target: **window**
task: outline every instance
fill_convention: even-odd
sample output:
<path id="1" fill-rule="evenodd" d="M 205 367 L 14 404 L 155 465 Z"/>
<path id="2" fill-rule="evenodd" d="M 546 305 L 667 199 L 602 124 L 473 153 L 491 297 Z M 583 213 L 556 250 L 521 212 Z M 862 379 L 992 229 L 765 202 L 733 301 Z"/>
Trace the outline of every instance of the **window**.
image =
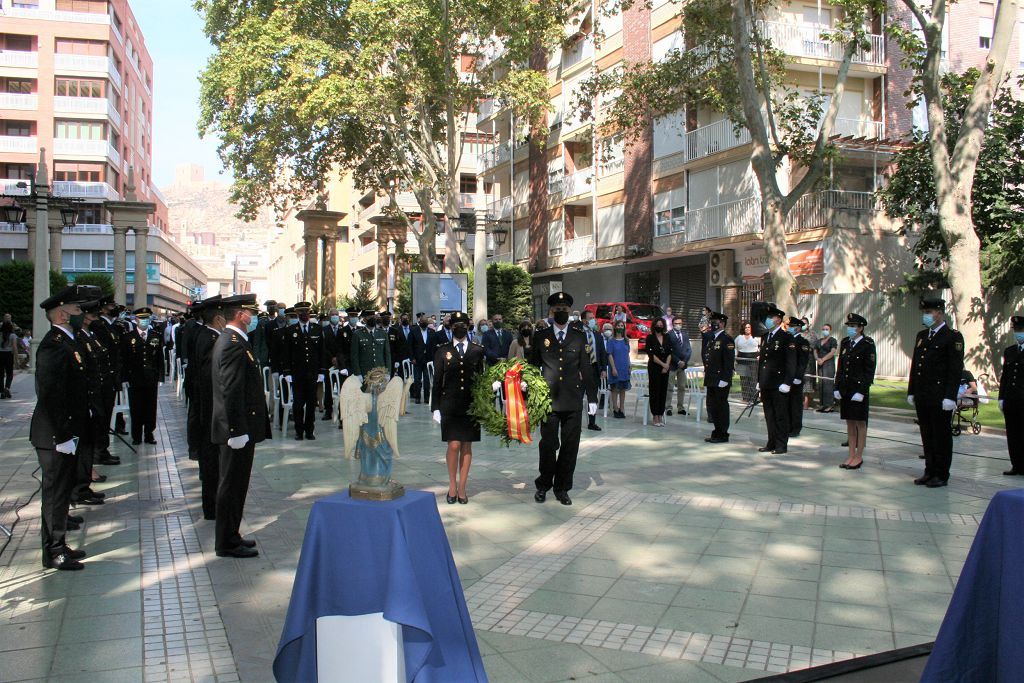
<path id="1" fill-rule="evenodd" d="M 39 0 L 14 0 L 12 4 L 12 8 L 34 9 L 38 9 Z"/>
<path id="2" fill-rule="evenodd" d="M 92 121 L 57 121 L 55 124 L 55 137 L 59 139 L 106 140 L 106 124 L 102 122 Z"/>
<path id="3" fill-rule="evenodd" d="M 611 138 L 606 138 L 599 141 L 598 176 L 602 177 L 621 172 L 624 167 L 624 140 L 622 135 L 618 135 Z"/>
<path id="4" fill-rule="evenodd" d="M 81 162 L 54 162 L 54 181 L 103 182 L 104 164 Z"/>
<path id="5" fill-rule="evenodd" d="M 83 225 L 102 224 L 107 222 L 104 219 L 104 212 L 101 206 L 94 205 L 78 205 L 78 224 Z"/>
<path id="6" fill-rule="evenodd" d="M 86 40 L 69 38 L 62 38 L 58 37 L 56 40 L 56 52 L 59 54 L 71 54 L 95 56 L 107 56 L 107 43 L 104 41 Z"/>
<path id="7" fill-rule="evenodd" d="M 3 134 L 7 136 L 24 137 L 32 136 L 32 128 L 33 122 L 27 121 L 5 121 L 3 124 Z"/>
<path id="8" fill-rule="evenodd" d="M 979 17 L 979 49 L 990 49 L 993 32 L 993 19 L 989 17 Z"/>
<path id="9" fill-rule="evenodd" d="M 460 193 L 465 194 L 475 194 L 477 190 L 477 180 L 476 176 L 464 175 L 460 175 Z"/>
<path id="10" fill-rule="evenodd" d="M 63 11 L 103 14 L 108 14 L 108 4 L 107 0 L 56 0 L 56 10 Z"/>
<path id="11" fill-rule="evenodd" d="M 28 180 L 34 176 L 34 166 L 27 164 L 0 164 L 0 178 L 16 180 Z"/>
<path id="12" fill-rule="evenodd" d="M 33 52 L 33 36 L 29 35 L 13 34 L 5 34 L 0 44 L 4 50 L 8 51 Z"/>
<path id="13" fill-rule="evenodd" d="M 685 228 L 686 198 L 684 185 L 667 191 L 656 194 L 654 203 L 655 215 L 655 236 L 662 236 L 682 232 Z"/>
<path id="14" fill-rule="evenodd" d="M 84 97 L 91 98 L 102 98 L 106 96 L 104 94 L 106 82 L 101 79 L 80 79 L 56 78 L 56 96 Z"/>
<path id="15" fill-rule="evenodd" d="M 653 43 L 651 49 L 653 62 L 657 63 L 665 61 L 675 52 L 683 51 L 684 47 L 683 36 L 681 31 L 678 30 Z"/>
<path id="16" fill-rule="evenodd" d="M 3 90 L 8 93 L 29 94 L 33 93 L 34 81 L 30 79 L 7 78 Z"/>

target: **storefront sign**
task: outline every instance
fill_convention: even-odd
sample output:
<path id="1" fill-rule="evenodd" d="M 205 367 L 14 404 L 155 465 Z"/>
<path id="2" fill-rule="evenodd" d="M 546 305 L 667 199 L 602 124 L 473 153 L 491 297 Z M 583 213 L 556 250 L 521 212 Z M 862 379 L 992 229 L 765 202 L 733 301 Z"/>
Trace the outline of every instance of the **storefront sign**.
<path id="1" fill-rule="evenodd" d="M 789 266 L 794 276 L 822 275 L 824 271 L 824 249 L 820 242 L 807 245 L 790 246 L 788 252 Z M 763 247 L 759 246 L 738 252 L 740 277 L 746 281 L 762 279 L 768 272 L 768 257 Z"/>

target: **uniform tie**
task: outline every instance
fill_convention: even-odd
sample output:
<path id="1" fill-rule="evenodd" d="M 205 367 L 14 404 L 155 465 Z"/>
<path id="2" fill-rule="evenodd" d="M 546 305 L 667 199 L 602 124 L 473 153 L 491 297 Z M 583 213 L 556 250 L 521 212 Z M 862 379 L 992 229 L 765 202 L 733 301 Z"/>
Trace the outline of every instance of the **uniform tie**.
<path id="1" fill-rule="evenodd" d="M 930 329 L 929 332 L 929 340 L 931 340 L 935 333 L 935 331 L 934 329 Z"/>
<path id="2" fill-rule="evenodd" d="M 561 331 L 558 331 L 558 341 L 560 345 L 563 342 L 564 338 L 564 331 L 559 330 Z"/>
<path id="3" fill-rule="evenodd" d="M 460 342 L 457 346 L 458 352 L 460 356 L 460 357 L 464 355 L 465 346 L 464 342 Z"/>

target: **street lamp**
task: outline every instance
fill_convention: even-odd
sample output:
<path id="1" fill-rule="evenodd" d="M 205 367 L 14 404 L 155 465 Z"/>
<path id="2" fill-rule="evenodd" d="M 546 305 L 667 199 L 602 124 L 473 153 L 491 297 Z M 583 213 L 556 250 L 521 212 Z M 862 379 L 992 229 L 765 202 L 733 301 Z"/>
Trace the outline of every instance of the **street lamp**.
<path id="1" fill-rule="evenodd" d="M 0 213 L 3 217 L 3 222 L 5 222 L 12 225 L 25 223 L 27 215 L 27 211 L 15 203 L 1 207 L 0 208 Z"/>
<path id="2" fill-rule="evenodd" d="M 461 219 L 452 222 L 451 229 L 453 236 L 459 244 L 464 244 L 469 232 L 469 228 L 465 225 Z"/>
<path id="3" fill-rule="evenodd" d="M 59 209 L 63 228 L 73 228 L 77 223 L 79 214 L 78 209 L 73 206 L 66 206 Z"/>
<path id="4" fill-rule="evenodd" d="M 506 226 L 507 221 L 496 221 L 491 229 L 491 234 L 493 235 L 496 247 L 502 247 L 506 241 L 508 236 L 509 230 Z"/>

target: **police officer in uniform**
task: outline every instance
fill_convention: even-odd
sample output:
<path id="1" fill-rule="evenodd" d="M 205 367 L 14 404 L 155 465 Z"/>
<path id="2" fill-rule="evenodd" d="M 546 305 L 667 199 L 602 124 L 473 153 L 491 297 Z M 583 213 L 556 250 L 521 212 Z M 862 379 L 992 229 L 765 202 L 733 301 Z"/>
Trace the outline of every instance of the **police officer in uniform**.
<path id="1" fill-rule="evenodd" d="M 119 465 L 121 460 L 109 452 L 110 436 L 110 421 L 118 390 L 121 386 L 120 341 L 121 329 L 114 325 L 116 305 L 111 295 L 104 295 L 98 302 L 99 317 L 88 326 L 94 341 L 102 347 L 106 361 L 100 364 L 100 396 L 102 408 L 102 415 L 97 421 L 102 423 L 102 429 L 97 429 L 95 436 L 94 451 L 94 463 L 104 465 Z"/>
<path id="2" fill-rule="evenodd" d="M 37 453 L 41 472 L 41 517 L 42 567 L 64 570 L 81 570 L 84 566 L 79 561 L 87 554 L 83 551 L 69 548 L 65 540 L 72 489 L 75 481 L 76 453 L 81 438 L 89 428 L 89 403 L 86 361 L 75 341 L 75 331 L 85 319 L 79 304 L 99 296 L 95 288 L 70 285 L 40 303 L 52 326 L 42 339 L 36 355 L 35 385 L 37 400 L 30 424 L 30 440 Z"/>
<path id="3" fill-rule="evenodd" d="M 935 297 L 923 297 L 919 302 L 925 329 L 917 334 L 908 384 L 908 403 L 916 408 L 925 458 L 925 473 L 913 483 L 931 488 L 946 486 L 949 478 L 952 455 L 952 418 L 964 365 L 964 341 L 961 334 L 947 325 L 945 319 L 945 300 Z"/>
<path id="4" fill-rule="evenodd" d="M 80 439 L 77 450 L 76 484 L 72 494 L 72 502 L 88 505 L 99 505 L 104 503 L 105 494 L 92 490 L 92 477 L 98 442 L 105 437 L 109 444 L 109 415 L 105 414 L 101 390 L 103 386 L 104 376 L 110 374 L 109 359 L 106 350 L 92 334 L 88 328 L 99 318 L 99 299 L 79 304 L 84 315 L 83 323 L 76 333 L 76 343 L 85 361 L 89 402 L 89 414 L 88 427 Z M 99 297 L 99 288 L 95 293 Z"/>
<path id="5" fill-rule="evenodd" d="M 811 357 L 811 348 L 808 339 L 798 333 L 804 324 L 800 318 L 793 316 L 787 320 L 786 329 L 790 334 L 796 346 L 796 369 L 791 384 L 791 390 L 788 396 L 789 402 L 790 438 L 799 437 L 802 430 L 803 418 L 804 376 Z"/>
<path id="6" fill-rule="evenodd" d="M 276 301 L 272 299 L 264 302 L 266 310 L 266 317 L 260 314 L 256 331 L 252 334 L 252 343 L 254 354 L 261 368 L 269 364 L 270 348 L 270 338 L 271 330 L 277 327 L 276 318 L 278 314 L 278 305 Z"/>
<path id="7" fill-rule="evenodd" d="M 766 312 L 767 317 L 764 322 L 767 331 L 762 338 L 758 359 L 758 388 L 761 394 L 768 435 L 766 446 L 759 448 L 759 452 L 780 455 L 788 452 L 788 439 L 790 434 L 789 405 L 789 394 L 792 389 L 792 381 L 796 374 L 796 344 L 791 335 L 781 327 L 786 314 L 773 303 L 769 303 Z"/>
<path id="8" fill-rule="evenodd" d="M 326 355 L 323 330 L 321 326 L 310 321 L 311 304 L 307 302 L 295 303 L 294 309 L 298 317 L 298 324 L 289 326 L 283 339 L 284 357 L 283 374 L 292 381 L 293 393 L 293 412 L 296 440 L 315 440 L 314 431 L 316 417 L 318 384 L 324 381 L 326 373 Z"/>
<path id="9" fill-rule="evenodd" d="M 875 375 L 877 353 L 873 339 L 863 334 L 868 321 L 857 313 L 849 313 L 846 320 L 846 335 L 840 343 L 838 367 L 835 382 L 834 396 L 840 403 L 840 417 L 847 422 L 849 455 L 847 460 L 838 467 L 844 469 L 858 469 L 862 466 L 869 411 L 869 391 Z"/>
<path id="10" fill-rule="evenodd" d="M 704 367 L 704 384 L 708 414 L 714 425 L 713 433 L 704 440 L 710 443 L 725 443 L 729 441 L 730 410 L 728 400 L 734 373 L 735 361 L 735 340 L 724 330 L 728 317 L 721 313 L 713 313 L 709 318 L 710 331 L 701 350 Z"/>
<path id="11" fill-rule="evenodd" d="M 122 350 L 125 368 L 125 378 L 128 384 L 130 407 L 132 442 L 134 446 L 140 444 L 144 436 L 147 444 L 155 444 L 154 431 L 156 427 L 158 388 L 164 379 L 163 342 L 160 335 L 149 329 L 149 323 L 152 313 L 149 308 L 144 307 L 134 311 L 137 321 L 137 327 L 122 337 Z M 186 337 L 186 344 L 190 343 Z"/>
<path id="12" fill-rule="evenodd" d="M 201 484 L 201 500 L 204 519 L 214 520 L 216 509 L 216 494 L 219 484 L 219 448 L 213 442 L 211 437 L 213 405 L 213 391 L 212 362 L 213 348 L 225 325 L 222 297 L 218 295 L 207 299 L 192 309 L 193 314 L 201 316 L 204 324 L 196 333 L 192 359 L 196 385 L 195 398 L 198 407 L 199 421 L 199 473 Z"/>
<path id="13" fill-rule="evenodd" d="M 201 437 L 198 395 L 198 368 L 194 365 L 192 371 L 186 370 L 183 385 L 184 392 L 187 400 L 186 433 L 189 456 L 190 460 L 198 460 L 200 452 Z M 196 340 L 205 333 L 205 327 L 201 314 L 203 302 L 195 302 L 190 308 L 192 324 L 188 332 L 183 338 L 183 343 L 179 350 L 184 349 L 189 362 L 194 359 Z"/>
<path id="14" fill-rule="evenodd" d="M 342 323 L 339 313 L 336 309 L 332 309 L 328 311 L 327 325 L 323 326 L 324 343 L 326 358 L 326 366 L 328 370 L 336 367 L 339 344 L 345 327 Z M 330 420 L 334 407 L 333 393 L 329 381 L 325 391 L 323 420 Z"/>
<path id="15" fill-rule="evenodd" d="M 391 314 L 385 311 L 382 315 L 382 327 L 387 331 L 391 361 L 390 372 L 392 377 L 397 375 L 405 379 L 402 364 L 403 361 L 409 358 L 409 350 L 405 335 L 401 326 L 398 324 L 391 325 Z"/>
<path id="16" fill-rule="evenodd" d="M 378 367 L 387 369 L 391 367 L 390 347 L 387 332 L 379 327 L 377 313 L 371 310 L 362 311 L 364 326 L 353 332 L 349 362 L 351 375 L 364 376 L 371 369 Z"/>
<path id="17" fill-rule="evenodd" d="M 552 412 L 541 426 L 541 439 L 539 445 L 539 475 L 535 481 L 535 502 L 545 502 L 547 491 L 553 488 L 556 499 L 564 505 L 573 504 L 567 492 L 572 489 L 573 479 L 582 427 L 582 408 L 584 393 L 587 398 L 589 416 L 597 413 L 597 379 L 590 355 L 586 348 L 586 337 L 582 332 L 569 326 L 569 313 L 574 300 L 571 295 L 563 291 L 551 295 L 548 300 L 553 325 L 534 334 L 528 362 L 539 367 L 550 390 Z"/>
<path id="18" fill-rule="evenodd" d="M 285 341 L 286 335 L 290 333 L 290 326 L 299 324 L 297 315 L 292 307 L 286 307 L 283 314 L 279 314 L 276 324 L 271 327 L 269 348 L 272 377 L 272 385 L 275 389 L 279 386 L 286 359 L 286 346 Z M 283 415 L 283 403 L 278 401 L 277 409 L 278 413 L 277 417 L 280 422 Z M 280 312 L 282 304 L 278 304 Z"/>
<path id="19" fill-rule="evenodd" d="M 1009 476 L 1019 475 L 1024 476 L 1024 314 L 1011 317 L 1015 343 L 1004 350 L 1002 372 L 1000 380 L 998 405 L 1005 417 L 1007 439 L 1011 468 L 1002 474 Z"/>
<path id="20" fill-rule="evenodd" d="M 215 551 L 218 557 L 252 558 L 258 555 L 255 542 L 240 535 L 240 526 L 251 473 L 255 444 L 265 440 L 269 428 L 261 374 L 247 337 L 256 329 L 258 309 L 255 294 L 243 294 L 224 298 L 221 302 L 227 326 L 214 343 L 211 362 L 212 394 L 211 437 L 220 449 L 219 469 L 220 476 L 216 499 Z"/>
<path id="21" fill-rule="evenodd" d="M 479 422 L 468 413 L 472 400 L 472 390 L 477 377 L 484 369 L 484 351 L 482 346 L 468 340 L 468 329 L 471 322 L 466 313 L 457 312 L 452 315 L 454 340 L 438 348 L 434 357 L 434 376 L 431 407 L 434 421 L 441 425 L 441 439 L 447 443 L 446 461 L 449 478 L 449 489 L 445 500 L 450 505 L 457 501 L 461 504 L 468 504 L 467 481 L 472 459 L 472 443 L 480 440 L 481 432 Z"/>

